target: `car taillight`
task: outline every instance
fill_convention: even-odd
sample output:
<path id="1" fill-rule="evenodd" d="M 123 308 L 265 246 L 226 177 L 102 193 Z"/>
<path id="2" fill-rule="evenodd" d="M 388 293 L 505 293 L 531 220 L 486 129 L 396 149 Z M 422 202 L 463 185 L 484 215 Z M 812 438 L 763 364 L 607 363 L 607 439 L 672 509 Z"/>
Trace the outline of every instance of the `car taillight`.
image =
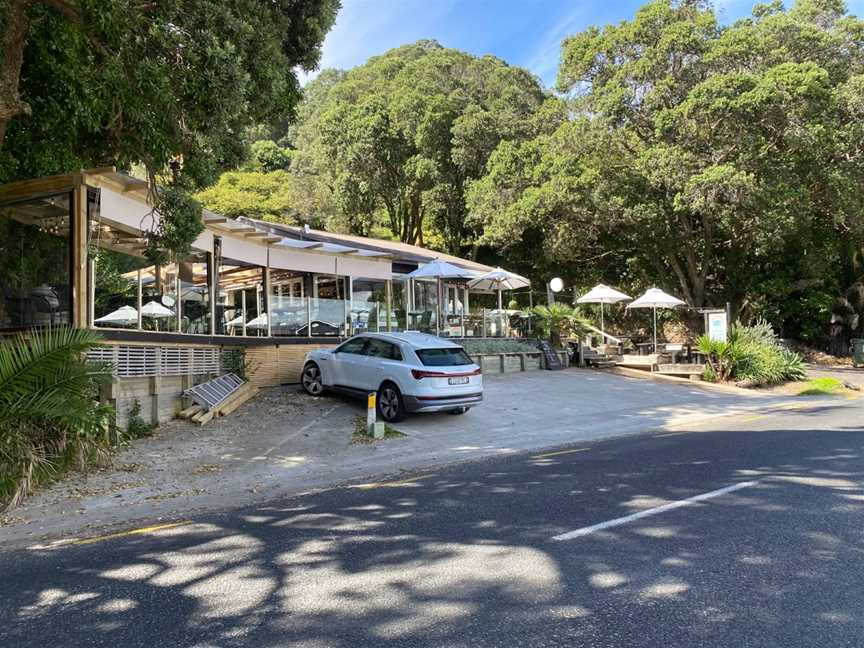
<path id="1" fill-rule="evenodd" d="M 452 373 L 448 373 L 435 371 L 431 371 L 412 369 L 411 372 L 413 377 L 418 380 L 425 378 L 445 378 L 469 376 L 481 375 L 481 369 L 479 368 L 470 372 Z"/>

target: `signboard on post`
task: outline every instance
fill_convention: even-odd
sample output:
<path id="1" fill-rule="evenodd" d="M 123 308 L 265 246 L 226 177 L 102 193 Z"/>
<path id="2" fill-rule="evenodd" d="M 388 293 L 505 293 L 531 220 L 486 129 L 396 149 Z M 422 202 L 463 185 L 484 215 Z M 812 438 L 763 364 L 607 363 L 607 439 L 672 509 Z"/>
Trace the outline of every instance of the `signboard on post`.
<path id="1" fill-rule="evenodd" d="M 726 310 L 720 311 L 708 312 L 706 316 L 708 337 L 713 341 L 726 342 L 728 330 L 728 323 Z"/>

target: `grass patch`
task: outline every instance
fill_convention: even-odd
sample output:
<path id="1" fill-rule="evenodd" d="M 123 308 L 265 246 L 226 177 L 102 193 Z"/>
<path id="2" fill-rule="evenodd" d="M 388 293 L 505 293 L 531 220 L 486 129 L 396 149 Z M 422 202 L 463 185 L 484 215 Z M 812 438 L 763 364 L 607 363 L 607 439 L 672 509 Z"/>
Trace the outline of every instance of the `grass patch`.
<path id="1" fill-rule="evenodd" d="M 368 434 L 367 429 L 366 417 L 363 415 L 357 415 L 354 420 L 354 430 L 350 441 L 355 444 L 372 444 L 378 441 L 408 436 L 406 434 L 391 426 L 385 423 L 385 433 L 383 439 L 375 439 Z"/>
<path id="2" fill-rule="evenodd" d="M 798 394 L 803 396 L 820 395 L 829 395 L 834 394 L 842 390 L 844 386 L 843 382 L 835 378 L 827 377 L 822 377 L 809 380 L 802 387 Z"/>

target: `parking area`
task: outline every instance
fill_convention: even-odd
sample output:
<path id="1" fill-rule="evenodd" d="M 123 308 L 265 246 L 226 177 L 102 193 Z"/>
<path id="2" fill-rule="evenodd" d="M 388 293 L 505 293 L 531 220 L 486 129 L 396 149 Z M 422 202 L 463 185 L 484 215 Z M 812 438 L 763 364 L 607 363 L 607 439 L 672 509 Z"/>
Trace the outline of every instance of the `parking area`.
<path id="1" fill-rule="evenodd" d="M 691 385 L 625 377 L 592 370 L 570 369 L 558 372 L 543 371 L 487 376 L 483 404 L 463 415 L 435 414 L 412 416 L 396 426 L 405 436 L 362 445 L 351 440 L 357 417 L 365 414 L 365 404 L 338 396 L 307 397 L 295 386 L 267 389 L 235 414 L 202 427 L 179 420 L 160 427 L 153 437 L 140 440 L 117 455 L 111 469 L 71 477 L 48 488 L 6 516 L 0 529 L 0 542 L 72 534 L 141 520 L 172 519 L 202 510 L 223 509 L 315 489 L 457 461 L 473 460 L 628 434 L 661 430 L 740 412 L 759 411 L 786 398 L 761 393 L 713 391 Z"/>

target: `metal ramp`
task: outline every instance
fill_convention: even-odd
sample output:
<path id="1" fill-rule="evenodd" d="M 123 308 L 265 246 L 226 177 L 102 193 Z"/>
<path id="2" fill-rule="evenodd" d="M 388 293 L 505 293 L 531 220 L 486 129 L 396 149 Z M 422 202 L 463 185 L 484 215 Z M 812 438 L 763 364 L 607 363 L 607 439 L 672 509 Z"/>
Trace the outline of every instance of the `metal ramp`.
<path id="1" fill-rule="evenodd" d="M 197 404 L 208 410 L 212 410 L 225 400 L 245 384 L 241 378 L 232 372 L 195 386 L 185 391 L 183 394 Z"/>

